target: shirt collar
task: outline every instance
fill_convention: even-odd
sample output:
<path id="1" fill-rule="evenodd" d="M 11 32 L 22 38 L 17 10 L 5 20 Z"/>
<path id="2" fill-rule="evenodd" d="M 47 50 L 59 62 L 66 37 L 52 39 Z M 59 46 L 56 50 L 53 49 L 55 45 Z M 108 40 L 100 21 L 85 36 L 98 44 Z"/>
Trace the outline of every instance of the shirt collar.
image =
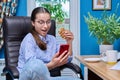
<path id="1" fill-rule="evenodd" d="M 48 43 L 48 39 L 47 35 L 44 37 L 40 35 L 39 36 L 40 38 L 43 42 Z"/>

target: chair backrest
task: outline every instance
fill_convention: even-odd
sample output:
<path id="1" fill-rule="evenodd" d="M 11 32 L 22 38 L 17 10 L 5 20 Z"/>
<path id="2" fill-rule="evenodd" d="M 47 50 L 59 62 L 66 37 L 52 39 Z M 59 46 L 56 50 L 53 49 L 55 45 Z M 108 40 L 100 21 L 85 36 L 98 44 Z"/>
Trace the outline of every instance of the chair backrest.
<path id="1" fill-rule="evenodd" d="M 21 42 L 26 34 L 29 32 L 30 32 L 30 31 L 32 27 L 30 17 L 13 16 L 12 16 L 11 17 L 7 17 L 3 18 L 3 25 L 2 23 L 3 30 L 4 42 L 5 58 L 5 64 L 6 68 L 8 66 L 14 66 L 16 67 L 18 62 L 19 50 Z M 52 20 L 51 28 L 48 33 L 49 34 L 56 36 L 55 35 L 55 30 L 56 30 L 55 26 L 55 22 L 56 21 Z"/>

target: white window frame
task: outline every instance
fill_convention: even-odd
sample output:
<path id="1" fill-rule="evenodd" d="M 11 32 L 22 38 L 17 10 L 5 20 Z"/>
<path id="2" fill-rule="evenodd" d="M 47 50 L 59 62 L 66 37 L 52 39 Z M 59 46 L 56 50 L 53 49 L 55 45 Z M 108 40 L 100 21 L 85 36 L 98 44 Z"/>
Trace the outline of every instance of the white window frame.
<path id="1" fill-rule="evenodd" d="M 73 47 L 73 56 L 81 55 L 80 54 L 80 0 L 71 0 L 70 3 L 70 8 L 71 6 L 70 11 L 70 29 L 73 33 L 74 34 Z M 33 0 L 27 0 L 27 16 L 30 16 L 31 15 L 31 11 L 35 8 L 35 1 Z M 73 62 L 79 65 L 79 61 L 77 61 L 77 60 L 73 58 Z"/>
<path id="2" fill-rule="evenodd" d="M 70 29 L 73 33 L 74 35 L 73 46 L 73 50 L 74 56 L 80 55 L 80 0 L 71 0 L 70 3 Z M 74 58 L 73 57 L 73 62 L 79 65 L 80 62 Z"/>

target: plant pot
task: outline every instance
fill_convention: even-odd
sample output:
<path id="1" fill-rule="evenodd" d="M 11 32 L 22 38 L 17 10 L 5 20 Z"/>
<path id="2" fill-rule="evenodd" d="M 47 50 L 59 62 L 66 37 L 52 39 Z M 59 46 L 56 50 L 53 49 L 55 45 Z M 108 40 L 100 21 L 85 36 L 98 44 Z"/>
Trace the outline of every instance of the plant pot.
<path id="1" fill-rule="evenodd" d="M 100 54 L 104 53 L 108 50 L 113 50 L 113 45 L 99 45 L 99 50 Z"/>

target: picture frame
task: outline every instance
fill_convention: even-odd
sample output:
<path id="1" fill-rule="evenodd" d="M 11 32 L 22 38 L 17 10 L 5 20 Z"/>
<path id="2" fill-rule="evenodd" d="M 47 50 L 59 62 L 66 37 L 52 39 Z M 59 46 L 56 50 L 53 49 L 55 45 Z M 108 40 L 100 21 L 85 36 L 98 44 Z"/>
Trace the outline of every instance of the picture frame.
<path id="1" fill-rule="evenodd" d="M 111 10 L 111 0 L 92 0 L 93 2 L 93 10 Z"/>

